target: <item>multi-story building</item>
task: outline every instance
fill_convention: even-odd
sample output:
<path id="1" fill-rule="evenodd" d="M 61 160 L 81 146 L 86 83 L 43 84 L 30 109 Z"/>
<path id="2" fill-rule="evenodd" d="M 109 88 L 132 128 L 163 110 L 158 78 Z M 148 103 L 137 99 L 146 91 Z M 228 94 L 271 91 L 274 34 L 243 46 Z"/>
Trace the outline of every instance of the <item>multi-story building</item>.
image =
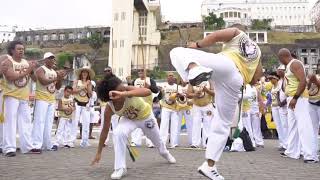
<path id="1" fill-rule="evenodd" d="M 12 27 L 5 25 L 0 25 L 0 43 L 3 43 L 11 41 L 15 38 L 15 33 L 16 35 L 15 31 L 17 27 L 16 26 Z"/>
<path id="2" fill-rule="evenodd" d="M 84 27 L 82 28 L 76 28 L 60 29 L 38 30 L 34 30 L 30 29 L 27 31 L 17 31 L 16 33 L 16 37 L 15 39 L 22 41 L 28 45 L 39 45 L 51 47 L 55 45 L 60 45 L 77 42 L 86 42 L 86 39 L 92 35 L 93 33 L 97 33 L 101 34 L 105 41 L 106 42 L 108 42 L 110 37 L 110 27 Z"/>
<path id="3" fill-rule="evenodd" d="M 147 69 L 153 69 L 158 63 L 158 47 L 160 43 L 160 33 L 157 29 L 161 21 L 160 10 L 160 4 L 159 0 L 132 0 L 129 4 L 127 0 L 112 0 L 112 21 L 111 40 L 109 54 L 109 64 L 113 69 L 116 75 L 124 79 L 131 74 L 131 70 L 146 68 Z"/>
<path id="4" fill-rule="evenodd" d="M 316 29 L 319 33 L 320 31 L 320 0 L 318 0 L 314 5 L 312 9 L 311 14 L 312 19 L 315 24 Z"/>
<path id="5" fill-rule="evenodd" d="M 202 4 L 202 8 L 201 12 L 203 16 L 207 16 L 211 12 L 217 15 L 217 17 L 223 17 L 226 22 L 227 26 L 236 23 L 240 23 L 246 25 L 250 25 L 252 19 L 258 19 L 260 20 L 265 19 L 272 19 L 272 27 L 290 27 L 292 31 L 310 31 L 314 30 L 312 22 L 310 16 L 310 6 L 308 0 L 204 0 Z"/>
<path id="6" fill-rule="evenodd" d="M 295 52 L 298 57 L 304 64 L 307 72 L 310 73 L 320 73 L 320 39 L 299 39 L 301 40 L 296 40 L 295 43 L 296 48 L 295 49 L 296 52 Z"/>

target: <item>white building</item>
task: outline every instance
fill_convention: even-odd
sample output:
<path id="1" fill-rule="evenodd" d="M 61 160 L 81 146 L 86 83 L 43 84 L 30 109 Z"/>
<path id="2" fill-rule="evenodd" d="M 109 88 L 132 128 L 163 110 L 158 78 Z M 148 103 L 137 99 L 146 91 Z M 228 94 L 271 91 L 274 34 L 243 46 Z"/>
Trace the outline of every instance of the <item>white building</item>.
<path id="1" fill-rule="evenodd" d="M 202 4 L 202 8 L 201 12 L 203 16 L 207 16 L 211 11 L 218 16 L 216 17 L 223 17 L 227 24 L 230 25 L 236 23 L 241 23 L 247 25 L 251 22 L 252 19 L 273 19 L 272 26 L 308 26 L 312 25 L 310 14 L 310 10 L 311 8 L 308 0 L 204 0 Z"/>
<path id="2" fill-rule="evenodd" d="M 13 41 L 13 40 L 15 37 L 15 31 L 16 27 L 13 27 L 5 25 L 0 25 L 0 43 L 9 42 L 9 41 Z"/>
<path id="3" fill-rule="evenodd" d="M 132 69 L 140 69 L 144 68 L 151 69 L 158 64 L 158 47 L 160 43 L 160 33 L 157 28 L 161 21 L 160 10 L 160 4 L 159 0 L 134 0 L 130 3 L 126 0 L 112 0 L 112 20 L 109 56 L 109 63 L 116 75 L 123 79 L 130 75 Z"/>
<path id="4" fill-rule="evenodd" d="M 314 5 L 312 9 L 311 16 L 312 14 L 312 19 L 315 25 L 318 32 L 320 32 L 320 0 L 318 0 Z"/>

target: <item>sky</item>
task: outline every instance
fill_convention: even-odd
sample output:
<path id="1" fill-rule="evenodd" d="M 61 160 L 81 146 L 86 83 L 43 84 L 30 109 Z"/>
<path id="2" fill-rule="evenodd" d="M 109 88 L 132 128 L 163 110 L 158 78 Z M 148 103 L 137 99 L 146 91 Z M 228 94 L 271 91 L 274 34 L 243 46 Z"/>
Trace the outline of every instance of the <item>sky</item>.
<path id="1" fill-rule="evenodd" d="M 26 28 L 43 28 L 47 29 L 56 28 L 79 27 L 88 26 L 111 26 L 111 0 L 2 0 L 1 5 L 2 7 L 0 11 L 0 25 L 10 25 L 8 26 L 17 25 Z M 203 0 L 161 0 L 161 8 L 164 19 L 175 22 L 190 21 L 201 21 L 201 4 Z M 317 0 L 309 0 L 311 4 Z"/>

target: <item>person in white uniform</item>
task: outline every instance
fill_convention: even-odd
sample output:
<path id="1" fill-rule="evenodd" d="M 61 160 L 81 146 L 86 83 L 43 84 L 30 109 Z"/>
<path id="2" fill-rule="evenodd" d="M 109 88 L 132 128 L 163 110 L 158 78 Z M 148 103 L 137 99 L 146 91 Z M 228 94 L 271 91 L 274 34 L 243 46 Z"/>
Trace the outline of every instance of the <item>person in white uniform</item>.
<path id="1" fill-rule="evenodd" d="M 160 100 L 161 110 L 161 117 L 160 130 L 160 134 L 161 138 L 164 143 L 167 143 L 168 138 L 169 124 L 170 122 L 170 148 L 175 148 L 178 144 L 178 132 L 179 118 L 177 108 L 177 104 L 176 100 L 178 92 L 178 86 L 175 82 L 174 74 L 170 72 L 167 76 L 167 83 L 164 84 L 162 88 L 163 93 L 162 91 L 163 97 L 161 101 Z"/>
<path id="2" fill-rule="evenodd" d="M 261 52 L 257 44 L 253 41 L 242 31 L 235 27 L 217 31 L 212 33 L 196 43 L 191 43 L 188 48 L 177 47 L 170 51 L 171 62 L 184 81 L 189 81 L 190 84 L 194 86 L 198 85 L 202 82 L 210 79 L 214 84 L 216 109 L 212 122 L 208 139 L 206 154 L 206 161 L 198 168 L 198 172 L 211 179 L 218 180 L 225 179 L 217 171 L 216 163 L 220 158 L 227 141 L 237 105 L 239 100 L 239 95 L 243 84 L 255 84 L 260 78 L 262 74 L 262 68 L 260 60 Z M 217 42 L 224 42 L 222 52 L 218 54 L 209 53 L 195 49 L 210 46 Z"/>
<path id="3" fill-rule="evenodd" d="M 188 85 L 188 91 L 189 95 L 193 98 L 193 106 L 192 113 L 194 118 L 193 119 L 193 124 L 192 133 L 193 131 L 192 139 L 192 143 L 191 148 L 197 148 L 201 147 L 206 148 L 207 144 L 207 139 L 210 132 L 211 122 L 213 120 L 214 114 L 213 100 L 214 98 L 214 88 L 212 84 L 208 81 L 205 81 L 200 84 L 196 86 Z"/>
<path id="4" fill-rule="evenodd" d="M 55 55 L 50 52 L 45 53 L 43 58 L 45 63 L 35 71 L 37 80 L 36 83 L 35 97 L 34 118 L 32 132 L 32 138 L 33 144 L 36 149 L 41 149 L 45 150 L 54 151 L 58 150 L 58 146 L 53 145 L 51 137 L 52 137 L 51 133 L 56 105 L 55 93 L 61 86 L 63 78 L 67 73 L 61 71 L 57 72 L 53 69 L 56 63 Z"/>
<path id="5" fill-rule="evenodd" d="M 313 125 L 315 136 L 317 137 L 319 133 L 320 114 L 320 78 L 318 77 L 314 74 L 313 74 L 309 76 L 308 88 L 309 96 L 309 114 L 310 114 Z M 316 146 L 318 149 L 318 140 Z"/>
<path id="6" fill-rule="evenodd" d="M 157 122 L 153 114 L 151 105 L 145 101 L 142 97 L 146 97 L 151 95 L 151 91 L 146 88 L 138 88 L 131 86 L 124 86 L 119 78 L 114 76 L 107 79 L 105 79 L 99 84 L 98 91 L 98 97 L 103 101 L 108 102 L 105 113 L 105 122 L 100 138 L 97 152 L 92 164 L 93 165 L 99 162 L 101 158 L 101 154 L 110 126 L 111 117 L 113 113 L 118 114 L 121 118 L 118 125 L 114 130 L 113 137 L 115 158 L 114 165 L 114 171 L 111 175 L 111 179 L 120 179 L 127 174 L 126 157 L 127 148 L 129 145 L 128 135 L 137 128 L 141 128 L 143 132 L 152 142 L 158 150 L 161 156 L 171 164 L 176 163 L 175 158 L 170 154 L 165 145 L 160 138 L 159 129 Z"/>
<path id="7" fill-rule="evenodd" d="M 287 99 L 288 105 L 288 131 L 289 131 L 287 148 L 285 152 L 280 154 L 281 156 L 295 159 L 299 159 L 301 154 L 303 154 L 305 164 L 306 163 L 315 163 L 319 161 L 317 153 L 317 137 L 314 132 L 312 121 L 309 113 L 308 98 L 308 93 L 306 87 L 307 83 L 303 64 L 298 60 L 293 58 L 289 50 L 284 48 L 279 50 L 278 56 L 282 64 L 286 65 L 286 70 L 285 77 L 286 81 L 285 92 L 288 97 Z"/>
<path id="8" fill-rule="evenodd" d="M 286 128 L 282 126 L 285 124 L 281 121 L 283 121 L 280 116 L 280 106 L 281 102 L 280 99 L 281 81 L 279 84 L 280 77 L 274 72 L 275 73 L 271 73 L 268 77 L 272 84 L 273 85 L 272 88 L 271 92 L 272 96 L 272 105 L 271 103 L 272 109 L 272 116 L 275 123 L 278 134 L 279 144 L 279 150 L 285 150 L 286 148 Z"/>
<path id="9" fill-rule="evenodd" d="M 3 78 L 3 75 L 0 67 L 0 114 L 4 113 L 2 112 L 3 108 L 3 80 L 4 82 Z M 0 155 L 3 151 L 3 126 L 1 121 L 0 124 Z M 1 55 L 0 58 L 0 63 L 1 65 L 2 61 L 6 60 L 8 57 L 8 55 Z M 4 119 L 3 120 L 4 122 Z"/>
<path id="10" fill-rule="evenodd" d="M 28 61 L 23 59 L 24 53 L 24 47 L 22 43 L 18 41 L 13 41 L 8 44 L 7 50 L 8 54 L 6 59 L 1 63 L 1 70 L 4 76 L 3 83 L 4 119 L 2 119 L 3 133 L 3 153 L 8 157 L 12 157 L 16 156 L 16 132 L 18 128 L 20 143 L 20 148 L 22 153 L 36 153 L 38 154 L 42 152 L 36 149 L 32 146 L 31 132 L 32 127 L 31 118 L 31 112 L 28 100 L 29 100 L 30 86 L 30 77 L 33 71 L 37 64 L 35 61 Z"/>
<path id="11" fill-rule="evenodd" d="M 78 123 L 80 122 L 81 123 L 82 131 L 80 137 L 81 135 L 81 141 L 80 146 L 82 147 L 86 147 L 90 146 L 89 141 L 89 137 L 90 115 L 90 108 L 89 99 L 92 95 L 92 88 L 91 79 L 94 78 L 95 73 L 92 69 L 86 66 L 84 67 L 76 70 L 76 75 L 78 78 L 74 82 L 73 87 L 73 91 L 75 99 L 76 105 L 75 120 L 71 122 L 73 122 L 72 132 L 73 136 L 73 142 L 76 139 Z"/>

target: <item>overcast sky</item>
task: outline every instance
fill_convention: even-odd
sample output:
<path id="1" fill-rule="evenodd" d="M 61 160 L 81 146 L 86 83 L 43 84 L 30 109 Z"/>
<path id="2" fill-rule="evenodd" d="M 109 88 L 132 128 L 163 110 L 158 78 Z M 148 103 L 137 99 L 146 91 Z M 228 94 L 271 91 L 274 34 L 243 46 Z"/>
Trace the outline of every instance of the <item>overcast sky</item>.
<path id="1" fill-rule="evenodd" d="M 107 26 L 111 24 L 111 0 L 1 0 L 0 21 L 0 25 L 15 25 L 22 26 L 26 28 L 33 27 L 55 28 L 72 27 L 78 27 L 98 25 Z M 201 15 L 201 4 L 203 0 L 161 0 L 162 13 L 166 20 L 175 21 L 197 21 L 201 20 L 200 13 Z M 311 4 L 317 0 L 310 0 Z"/>

